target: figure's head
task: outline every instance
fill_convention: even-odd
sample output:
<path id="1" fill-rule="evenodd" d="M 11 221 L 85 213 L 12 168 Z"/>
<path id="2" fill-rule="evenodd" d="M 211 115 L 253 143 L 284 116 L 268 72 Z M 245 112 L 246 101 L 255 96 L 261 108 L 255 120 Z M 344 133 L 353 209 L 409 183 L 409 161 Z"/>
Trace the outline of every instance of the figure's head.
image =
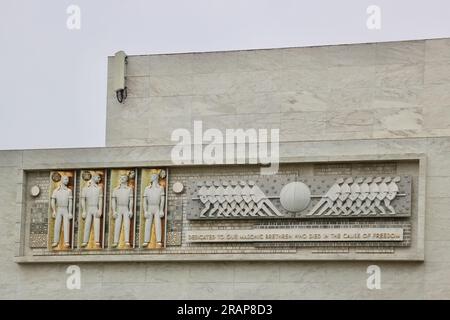
<path id="1" fill-rule="evenodd" d="M 152 184 L 154 182 L 158 182 L 159 178 L 159 175 L 157 174 L 152 174 L 151 176 L 151 180 Z"/>
<path id="2" fill-rule="evenodd" d="M 249 180 L 248 183 L 249 186 L 251 187 L 255 185 L 255 181 L 251 180 Z"/>
<path id="3" fill-rule="evenodd" d="M 361 177 L 359 177 L 355 179 L 355 183 L 359 183 L 358 184 L 363 182 L 364 179 Z"/>
<path id="4" fill-rule="evenodd" d="M 212 182 L 210 181 L 206 181 L 206 183 L 205 183 L 207 187 L 211 187 L 212 186 Z"/>
<path id="5" fill-rule="evenodd" d="M 159 176 L 162 178 L 160 179 L 164 179 L 166 176 L 166 171 L 165 170 L 161 170 Z"/>
<path id="6" fill-rule="evenodd" d="M 371 183 L 373 179 L 372 177 L 366 177 L 364 181 L 366 183 Z"/>
<path id="7" fill-rule="evenodd" d="M 225 188 L 226 187 L 229 185 L 228 181 L 224 180 L 223 182 L 222 180 L 222 184 Z"/>
<path id="8" fill-rule="evenodd" d="M 388 183 L 393 179 L 390 177 L 385 177 L 383 181 L 383 182 Z"/>
<path id="9" fill-rule="evenodd" d="M 398 182 L 400 182 L 401 178 L 398 176 L 397 176 L 393 178 L 393 181 L 397 183 Z"/>
<path id="10" fill-rule="evenodd" d="M 376 177 L 373 181 L 373 182 L 378 183 L 382 181 L 382 178 L 380 177 Z"/>
<path id="11" fill-rule="evenodd" d="M 338 178 L 336 181 L 337 184 L 342 184 L 344 181 L 344 179 L 342 178 Z"/>
<path id="12" fill-rule="evenodd" d="M 237 185 L 237 181 L 233 180 L 230 182 L 231 186 L 236 187 Z"/>
<path id="13" fill-rule="evenodd" d="M 349 184 L 353 182 L 353 178 L 351 177 L 350 177 L 346 179 L 345 182 L 345 183 Z"/>
<path id="14" fill-rule="evenodd" d="M 98 174 L 94 174 L 94 177 L 93 175 L 92 179 L 95 183 L 99 183 L 101 180 L 101 176 Z"/>
<path id="15" fill-rule="evenodd" d="M 128 175 L 124 174 L 123 173 L 120 177 L 120 183 L 123 184 L 128 183 Z"/>
<path id="16" fill-rule="evenodd" d="M 68 185 L 69 181 L 69 177 L 64 175 L 61 177 L 61 183 L 66 186 Z"/>
<path id="17" fill-rule="evenodd" d="M 242 187 L 245 187 L 246 186 L 246 182 L 242 180 L 240 180 L 239 183 Z"/>

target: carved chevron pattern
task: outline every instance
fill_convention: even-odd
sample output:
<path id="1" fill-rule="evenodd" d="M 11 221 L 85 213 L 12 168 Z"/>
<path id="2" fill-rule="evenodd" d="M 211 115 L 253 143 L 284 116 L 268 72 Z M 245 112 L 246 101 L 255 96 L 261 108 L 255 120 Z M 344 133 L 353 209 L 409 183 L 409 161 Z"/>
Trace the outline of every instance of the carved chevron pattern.
<path id="1" fill-rule="evenodd" d="M 229 183 L 225 181 L 220 182 L 214 181 L 212 182 L 198 183 L 198 197 L 203 205 L 203 207 L 200 213 L 200 217 L 247 217 L 270 216 L 283 216 L 257 185 L 252 181 L 242 181 Z"/>
<path id="2" fill-rule="evenodd" d="M 357 178 L 337 179 L 334 185 L 332 185 L 328 191 L 307 215 L 322 216 L 334 215 L 338 216 L 357 215 L 368 215 L 385 214 L 396 215 L 395 210 L 391 203 L 399 194 L 399 189 L 397 183 L 402 179 L 399 177 L 368 177 L 366 178 Z"/>

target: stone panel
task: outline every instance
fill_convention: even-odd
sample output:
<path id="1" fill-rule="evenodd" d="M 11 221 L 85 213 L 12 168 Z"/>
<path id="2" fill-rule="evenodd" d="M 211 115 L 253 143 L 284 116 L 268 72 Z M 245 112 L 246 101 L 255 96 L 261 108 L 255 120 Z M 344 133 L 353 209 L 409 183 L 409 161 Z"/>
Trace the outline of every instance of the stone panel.
<path id="1" fill-rule="evenodd" d="M 117 103 L 108 84 L 107 131 L 106 144 L 123 148 L 36 150 L 0 152 L 0 197 L 2 204 L 0 230 L 0 297 L 29 299 L 122 298 L 245 298 L 330 299 L 449 299 L 450 295 L 448 288 L 450 254 L 448 234 L 448 156 L 450 151 L 449 132 L 445 118 L 450 92 L 446 70 L 450 59 L 449 38 L 419 41 L 230 52 L 217 54 L 189 54 L 130 56 L 127 71 L 129 76 L 152 77 L 148 90 L 152 98 L 129 97 L 123 105 Z M 160 133 L 161 127 L 149 127 L 150 118 L 175 108 L 174 114 L 192 112 L 199 121 L 211 115 L 209 126 L 214 127 L 214 115 L 232 115 L 218 124 L 227 129 L 243 113 L 258 112 L 256 103 L 249 110 L 244 107 L 255 98 L 280 103 L 280 112 L 287 113 L 279 120 L 288 119 L 288 113 L 309 111 L 301 119 L 306 123 L 317 118 L 314 112 L 334 111 L 328 126 L 310 126 L 308 136 L 280 146 L 281 156 L 289 160 L 309 159 L 333 161 L 364 154 L 383 160 L 394 154 L 426 153 L 428 160 L 426 167 L 426 190 L 419 191 L 426 196 L 426 215 L 419 217 L 428 225 L 424 237 L 426 263 L 397 261 L 387 264 L 380 261 L 396 254 L 404 258 L 404 251 L 396 248 L 393 253 L 371 254 L 381 269 L 381 290 L 369 290 L 366 285 L 369 262 L 366 254 L 361 254 L 365 261 L 332 262 L 318 261 L 332 255 L 349 256 L 353 259 L 362 259 L 341 247 L 335 247 L 335 253 L 324 253 L 326 248 L 321 247 L 322 253 L 301 252 L 315 261 L 291 262 L 283 261 L 289 253 L 279 251 L 274 262 L 194 263 L 184 261 L 156 263 L 160 254 L 151 255 L 143 270 L 126 263 L 125 271 L 149 282 L 140 286 L 129 275 L 104 269 L 106 264 L 93 255 L 87 265 L 80 254 L 58 262 L 39 264 L 15 264 L 14 259 L 16 240 L 15 233 L 31 226 L 16 225 L 22 211 L 16 209 L 16 202 L 21 199 L 15 187 L 11 188 L 12 170 L 18 165 L 30 170 L 45 169 L 96 167 L 107 162 L 109 166 L 145 166 L 151 164 L 170 164 L 170 146 L 160 146 L 170 141 Z M 75 262 L 80 265 L 83 273 L 82 290 L 67 290 L 65 267 Z M 250 248 L 230 246 L 196 256 L 214 258 L 217 252 L 225 252 L 230 255 Z M 201 71 L 204 81 L 195 81 L 195 92 L 188 81 Z M 275 113 L 277 106 L 262 105 L 260 113 Z M 341 83 L 337 75 L 327 74 L 341 69 L 348 78 Z M 358 73 L 367 75 L 375 69 L 374 80 L 361 78 Z M 418 75 L 423 64 L 425 86 L 421 85 Z M 296 137 L 293 126 L 290 134 L 279 133 L 288 140 Z M 409 167 L 397 167 L 398 174 L 409 174 Z M 196 104 L 176 99 L 180 95 L 194 100 Z M 418 226 L 412 224 L 412 233 L 416 234 Z M 169 127 L 172 116 L 163 120 Z M 161 97 L 176 97 L 169 102 Z M 257 258 L 264 259 L 270 251 L 266 248 L 266 254 Z M 245 81 L 253 82 L 241 89 Z M 302 173 L 314 171 L 311 166 Z M 177 251 L 176 245 L 166 249 Z M 45 258 L 45 251 L 36 251 Z M 217 77 L 221 72 L 231 75 Z M 250 125 L 254 119 L 246 117 Z M 213 92 L 222 92 L 218 98 Z M 192 168 L 193 175 L 200 172 Z M 236 74 L 250 72 L 245 76 Z"/>

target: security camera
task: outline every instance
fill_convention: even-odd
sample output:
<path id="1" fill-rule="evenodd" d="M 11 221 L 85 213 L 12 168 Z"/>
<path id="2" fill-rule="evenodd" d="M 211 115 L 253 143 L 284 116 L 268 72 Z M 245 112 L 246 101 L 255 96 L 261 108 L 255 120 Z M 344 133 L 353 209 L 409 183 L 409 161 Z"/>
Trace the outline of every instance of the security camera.
<path id="1" fill-rule="evenodd" d="M 121 103 L 126 99 L 127 95 L 127 89 L 125 81 L 125 76 L 127 60 L 127 57 L 124 51 L 119 51 L 115 53 L 113 67 L 113 87 L 116 94 L 117 100 Z"/>

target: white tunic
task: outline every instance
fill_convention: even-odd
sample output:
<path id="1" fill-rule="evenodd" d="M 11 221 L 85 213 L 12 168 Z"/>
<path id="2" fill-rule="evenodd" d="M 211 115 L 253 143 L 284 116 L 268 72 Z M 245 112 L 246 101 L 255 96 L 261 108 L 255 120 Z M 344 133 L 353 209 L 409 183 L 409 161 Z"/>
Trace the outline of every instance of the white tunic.
<path id="1" fill-rule="evenodd" d="M 133 195 L 132 188 L 128 186 L 118 186 L 113 192 L 113 198 L 116 198 L 118 208 L 119 207 L 124 207 L 128 208 L 130 198 L 133 198 Z"/>
<path id="2" fill-rule="evenodd" d="M 90 185 L 84 188 L 83 188 L 81 197 L 86 199 L 86 205 L 89 209 L 89 207 L 93 207 L 97 208 L 98 206 L 99 200 L 102 196 L 101 187 L 93 183 L 90 184 Z"/>
<path id="3" fill-rule="evenodd" d="M 60 186 L 52 192 L 52 199 L 55 199 L 57 208 L 67 209 L 69 204 L 69 200 L 70 202 L 73 197 L 72 194 L 72 190 L 66 187 Z"/>

